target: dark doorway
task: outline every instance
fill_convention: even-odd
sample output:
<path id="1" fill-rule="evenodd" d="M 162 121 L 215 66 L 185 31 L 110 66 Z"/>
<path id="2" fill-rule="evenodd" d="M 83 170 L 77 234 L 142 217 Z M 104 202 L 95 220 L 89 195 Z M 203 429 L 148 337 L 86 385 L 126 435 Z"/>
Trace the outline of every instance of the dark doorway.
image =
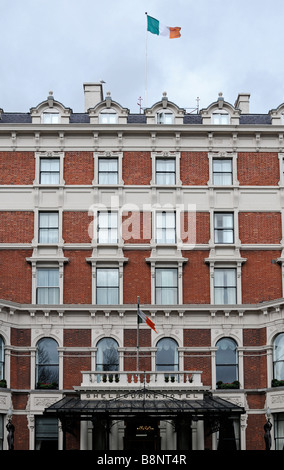
<path id="1" fill-rule="evenodd" d="M 124 449 L 126 450 L 139 451 L 153 451 L 155 452 L 160 450 L 160 441 L 159 422 L 155 420 L 149 419 L 141 420 L 137 419 L 132 419 L 125 422 L 125 426 Z"/>

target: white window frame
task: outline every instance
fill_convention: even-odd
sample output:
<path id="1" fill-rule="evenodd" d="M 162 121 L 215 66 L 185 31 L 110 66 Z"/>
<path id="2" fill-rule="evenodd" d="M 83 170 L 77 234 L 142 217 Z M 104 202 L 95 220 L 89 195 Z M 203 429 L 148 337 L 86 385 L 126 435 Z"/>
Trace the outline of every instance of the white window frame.
<path id="1" fill-rule="evenodd" d="M 60 304 L 60 273 L 59 266 L 48 267 L 46 266 L 37 266 L 36 273 L 36 305 L 55 305 Z M 49 271 L 54 270 L 58 271 L 58 285 L 54 285 L 38 286 L 38 274 L 40 270 L 44 270 Z M 43 304 L 39 302 L 38 301 L 38 289 L 41 289 L 39 288 L 46 289 L 58 289 L 58 302 L 53 303 L 49 303 L 49 302 Z"/>
<path id="2" fill-rule="evenodd" d="M 66 262 L 66 258 L 61 261 L 48 260 L 44 261 L 40 260 L 33 260 L 31 257 L 27 260 L 30 261 L 32 265 L 32 304 L 37 305 L 37 270 L 42 268 L 51 269 L 55 269 L 53 268 L 59 269 L 59 304 L 62 305 L 63 303 L 63 287 L 64 275 L 63 277 L 64 269 L 64 262 Z"/>
<path id="3" fill-rule="evenodd" d="M 38 213 L 38 242 L 39 244 L 48 245 L 58 245 L 59 241 L 59 212 L 57 211 L 44 211 L 40 210 Z M 57 215 L 57 225 L 53 227 L 46 226 L 46 227 L 41 225 L 41 216 L 43 216 L 44 215 Z M 57 232 L 57 240 L 55 241 L 49 241 L 49 240 L 45 242 L 41 240 L 42 233 L 47 232 L 48 234 L 48 239 L 50 234 L 48 233 L 52 230 L 56 230 Z"/>
<path id="4" fill-rule="evenodd" d="M 230 306 L 231 305 L 236 305 L 238 302 L 238 294 L 237 290 L 238 286 L 237 277 L 237 271 L 236 267 L 228 267 L 230 266 L 223 267 L 215 266 L 214 269 L 214 305 L 218 304 Z M 217 271 L 229 271 L 234 272 L 235 277 L 235 281 L 234 285 L 230 285 L 216 286 L 215 284 Z M 230 303 L 226 302 L 216 302 L 216 288 L 231 289 L 229 288 L 234 289 L 235 294 L 234 298 L 235 302 Z M 225 296 L 226 295 L 223 295 L 223 301 Z"/>
<path id="5" fill-rule="evenodd" d="M 116 111 L 110 108 L 109 108 L 102 110 L 99 114 L 99 124 L 104 124 L 102 125 L 111 124 L 117 124 L 118 122 L 118 115 Z"/>
<path id="6" fill-rule="evenodd" d="M 211 115 L 211 123 L 215 125 L 229 125 L 230 123 L 230 114 L 228 111 L 224 110 L 220 110 L 216 111 L 213 111 Z"/>
<path id="7" fill-rule="evenodd" d="M 63 208 L 59 208 L 58 210 L 54 210 L 54 208 L 47 208 L 41 209 L 42 208 L 35 210 L 34 215 L 34 237 L 33 244 L 36 245 L 40 246 L 44 245 L 47 246 L 49 245 L 54 246 L 58 246 L 63 245 L 64 242 L 62 238 L 62 218 Z M 57 243 L 47 244 L 43 243 L 39 243 L 39 217 L 40 212 L 57 212 L 58 214 L 58 241 Z"/>
<path id="8" fill-rule="evenodd" d="M 155 214 L 155 240 L 156 244 L 168 244 L 172 245 L 177 243 L 177 215 L 176 211 L 168 211 L 158 210 Z M 169 224 L 171 217 L 174 216 L 174 228 L 170 227 Z M 174 229 L 174 241 L 169 234 Z M 158 239 L 158 231 L 162 231 L 162 237 Z"/>
<path id="9" fill-rule="evenodd" d="M 155 176 L 156 184 L 160 186 L 176 185 L 176 158 L 163 158 L 157 157 L 156 160 Z M 163 172 L 158 169 L 158 164 L 161 162 L 166 163 L 170 162 L 174 162 L 174 171 L 167 171 L 166 168 Z M 161 173 L 163 173 L 168 176 L 168 175 L 172 175 L 170 177 L 173 181 L 169 183 L 164 183 L 159 181 L 160 172 Z"/>
<path id="10" fill-rule="evenodd" d="M 233 183 L 233 162 L 232 158 L 225 158 L 227 159 L 221 158 L 222 159 L 217 158 L 213 158 L 212 161 L 212 180 L 213 185 L 218 186 L 231 186 Z M 229 163 L 231 164 L 231 168 L 230 171 L 214 171 L 214 165 L 217 161 L 221 166 L 222 169 L 222 164 L 230 162 Z M 223 176 L 225 175 L 229 175 L 230 177 L 230 182 L 220 183 L 215 182 L 215 177 L 217 173 Z"/>
<path id="11" fill-rule="evenodd" d="M 175 120 L 175 116 L 173 112 L 171 111 L 165 111 L 161 110 L 157 112 L 156 116 L 156 120 L 157 124 L 165 125 L 169 125 L 174 124 Z"/>
<path id="12" fill-rule="evenodd" d="M 214 232 L 213 236 L 214 244 L 217 245 L 234 245 L 235 243 L 235 235 L 236 237 L 235 230 L 235 219 L 234 212 L 230 211 L 215 211 L 213 215 L 214 227 Z M 222 215 L 226 216 L 230 215 L 232 220 L 232 227 L 227 228 L 224 226 L 220 228 L 217 227 L 216 222 L 216 217 Z M 222 232 L 223 233 L 227 231 L 231 233 L 232 233 L 232 241 L 217 241 L 216 233 Z"/>
<path id="13" fill-rule="evenodd" d="M 170 152 L 165 151 L 161 152 L 151 152 L 152 164 L 152 178 L 150 184 L 152 185 L 156 185 L 160 187 L 165 186 L 157 183 L 157 175 L 156 171 L 157 167 L 157 162 L 156 164 L 157 159 L 164 159 L 175 160 L 175 180 L 174 185 L 177 186 L 181 186 L 180 173 L 180 163 L 181 153 L 179 152 Z"/>
<path id="14" fill-rule="evenodd" d="M 117 187 L 119 185 L 123 185 L 124 183 L 122 179 L 122 166 L 123 152 L 117 151 L 104 151 L 100 152 L 94 152 L 94 177 L 93 184 L 97 186 L 97 185 L 104 186 L 109 186 L 109 187 L 113 186 Z M 118 174 L 117 179 L 117 183 L 109 183 L 107 184 L 99 183 L 99 159 L 112 160 L 116 159 L 118 163 L 117 164 L 117 172 Z"/>
<path id="15" fill-rule="evenodd" d="M 97 213 L 97 244 L 119 244 L 119 227 L 118 212 L 109 210 L 99 210 Z M 104 228 L 101 224 L 102 224 L 103 215 L 107 218 L 107 224 Z M 107 236 L 101 238 L 102 234 L 102 230 L 107 231 Z M 113 230 L 115 234 L 115 242 L 112 238 L 112 234 Z M 113 219 L 115 219 L 115 224 L 113 224 Z"/>
<path id="16" fill-rule="evenodd" d="M 60 124 L 61 122 L 61 116 L 60 112 L 57 109 L 53 111 L 49 110 L 47 110 L 43 111 L 41 115 L 41 122 L 44 124 Z"/>
<path id="17" fill-rule="evenodd" d="M 95 287 L 96 291 L 96 304 L 99 305 L 109 306 L 114 305 L 118 305 L 120 302 L 120 276 L 119 267 L 117 266 L 99 266 L 99 264 L 96 268 L 96 283 Z M 113 286 L 108 285 L 104 286 L 98 286 L 98 272 L 103 270 L 106 271 L 113 271 L 117 272 L 117 285 Z M 118 302 L 116 303 L 104 303 L 102 304 L 98 302 L 98 289 L 100 288 L 111 289 L 113 288 L 117 290 L 117 298 Z"/>
<path id="18" fill-rule="evenodd" d="M 63 186 L 65 183 L 63 176 L 64 164 L 64 152 L 42 151 L 44 152 L 35 152 L 35 176 L 34 185 L 38 185 L 41 187 L 47 186 L 50 187 Z M 40 179 L 41 163 L 41 159 L 54 159 L 59 159 L 59 183 L 53 184 L 41 183 Z"/>
<path id="19" fill-rule="evenodd" d="M 52 185 L 52 186 L 61 184 L 60 183 L 60 158 L 40 158 L 39 165 L 39 184 L 44 185 Z M 47 171 L 42 169 L 43 162 L 47 161 L 51 163 L 52 162 L 58 162 L 58 170 L 54 171 L 53 170 Z M 52 181 L 46 182 L 42 182 L 42 178 L 44 174 L 49 174 L 48 178 L 52 179 L 52 175 L 56 175 L 57 177 L 57 181 L 55 182 L 50 182 Z"/>
<path id="20" fill-rule="evenodd" d="M 179 300 L 179 284 L 178 279 L 179 277 L 178 268 L 173 266 L 172 267 L 160 266 L 156 266 L 155 269 L 155 305 L 177 305 Z M 166 290 L 168 286 L 157 286 L 157 271 L 175 271 L 176 273 L 176 286 L 172 286 L 170 287 L 173 291 L 174 293 L 176 290 L 176 303 L 172 302 L 174 303 L 158 302 L 157 299 L 158 295 L 157 294 L 157 289 L 162 289 Z M 162 290 L 160 296 L 162 300 L 163 297 Z"/>

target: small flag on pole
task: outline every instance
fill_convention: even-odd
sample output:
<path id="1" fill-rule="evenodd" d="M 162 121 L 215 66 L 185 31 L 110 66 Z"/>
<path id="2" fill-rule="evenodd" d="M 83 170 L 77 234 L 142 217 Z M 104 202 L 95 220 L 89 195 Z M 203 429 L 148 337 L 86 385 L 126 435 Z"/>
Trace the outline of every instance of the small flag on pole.
<path id="1" fill-rule="evenodd" d="M 138 311 L 137 309 L 138 315 L 138 323 L 145 323 L 150 327 L 157 333 L 156 328 L 155 330 L 155 325 L 149 317 L 147 317 L 145 313 L 140 310 L 139 305 L 138 306 Z"/>
<path id="2" fill-rule="evenodd" d="M 179 27 L 169 27 L 164 25 L 158 20 L 148 15 L 147 16 L 147 31 L 152 32 L 150 33 L 168 37 L 169 38 L 177 38 L 181 37 L 181 33 L 180 32 L 181 28 Z"/>

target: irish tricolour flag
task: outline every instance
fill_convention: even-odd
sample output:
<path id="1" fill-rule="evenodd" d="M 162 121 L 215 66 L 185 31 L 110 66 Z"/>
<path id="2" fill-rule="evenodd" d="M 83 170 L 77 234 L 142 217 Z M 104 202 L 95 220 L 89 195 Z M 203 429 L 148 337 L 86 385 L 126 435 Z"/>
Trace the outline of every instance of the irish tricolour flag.
<path id="1" fill-rule="evenodd" d="M 139 305 L 138 306 L 138 311 L 137 309 L 138 317 L 138 323 L 145 323 L 150 327 L 157 333 L 156 328 L 155 330 L 155 325 L 149 317 L 147 317 L 145 313 L 140 310 Z"/>
<path id="2" fill-rule="evenodd" d="M 164 25 L 160 23 L 160 21 L 152 17 L 147 15 L 147 30 L 153 34 L 155 34 L 168 37 L 169 38 L 177 38 L 181 37 L 181 33 L 180 32 L 181 28 L 179 27 L 169 27 Z"/>

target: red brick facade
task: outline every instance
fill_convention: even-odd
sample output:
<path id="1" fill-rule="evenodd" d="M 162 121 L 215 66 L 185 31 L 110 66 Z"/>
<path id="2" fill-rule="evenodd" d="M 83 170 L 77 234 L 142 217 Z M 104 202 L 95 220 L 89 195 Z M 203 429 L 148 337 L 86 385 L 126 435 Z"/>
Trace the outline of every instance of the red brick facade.
<path id="1" fill-rule="evenodd" d="M 276 185 L 277 187 L 280 178 L 279 171 L 279 161 L 277 153 L 269 152 L 239 152 L 237 161 L 238 175 L 238 180 L 240 185 L 259 186 L 259 185 L 266 186 Z"/>
<path id="2" fill-rule="evenodd" d="M 5 151 L 7 152 L 0 151 L 0 185 L 32 185 L 35 179 L 35 157 L 34 152 L 17 152 Z"/>
<path id="3" fill-rule="evenodd" d="M 120 279 L 122 287 L 123 305 L 121 309 L 101 308 L 102 327 L 97 326 L 89 311 L 97 306 L 92 304 L 97 280 L 89 258 L 97 258 L 103 267 L 117 265 L 117 256 L 106 246 L 100 261 L 96 239 L 94 217 L 87 209 L 79 210 L 70 206 L 62 210 L 60 248 L 64 257 L 64 264 L 60 276 L 63 299 L 62 311 L 67 305 L 79 310 L 71 313 L 79 328 L 64 322 L 69 312 L 52 319 L 48 309 L 40 308 L 40 313 L 31 307 L 36 280 L 35 267 L 46 261 L 44 247 L 33 246 L 37 241 L 36 212 L 44 205 L 36 193 L 36 203 L 34 208 L 0 211 L 0 267 L 3 274 L 0 279 L 0 299 L 8 303 L 4 308 L 5 315 L 11 315 L 8 322 L 12 352 L 10 356 L 10 387 L 13 391 L 13 406 L 15 414 L 15 425 L 24 429 L 16 438 L 17 450 L 27 449 L 29 445 L 29 432 L 24 412 L 28 407 L 30 390 L 34 390 L 33 375 L 35 342 L 32 337 L 36 336 L 30 325 L 35 317 L 35 330 L 42 328 L 50 337 L 56 336 L 58 330 L 63 329 L 61 349 L 63 367 L 62 382 L 63 390 L 71 392 L 82 383 L 82 371 L 91 371 L 97 342 L 95 336 L 107 336 L 113 321 L 115 334 L 121 327 L 122 322 L 126 322 L 121 337 L 120 347 L 124 349 L 121 363 L 126 371 L 135 371 L 137 367 L 137 331 L 136 324 L 128 324 L 129 312 L 139 297 L 140 305 L 152 306 L 154 269 L 149 261 L 156 251 L 153 212 L 140 210 L 121 211 L 120 253 L 125 257 Z M 178 289 L 181 289 L 182 304 L 174 307 L 171 320 L 160 309 L 156 317 L 169 336 L 180 335 L 179 352 L 182 356 L 184 371 L 202 371 L 202 384 L 210 388 L 215 376 L 212 368 L 216 345 L 212 332 L 212 324 L 219 333 L 223 327 L 229 338 L 238 314 L 237 333 L 243 361 L 241 382 L 249 408 L 246 436 L 247 450 L 264 449 L 263 436 L 265 392 L 259 391 L 270 387 L 267 360 L 268 330 L 262 313 L 259 309 L 260 326 L 244 326 L 241 319 L 242 307 L 278 300 L 283 297 L 281 256 L 282 228 L 282 212 L 275 210 L 232 209 L 237 213 L 238 226 L 235 230 L 235 243 L 231 247 L 223 246 L 224 254 L 221 260 L 221 267 L 237 267 L 235 252 L 236 244 L 243 262 L 238 271 L 241 288 L 241 304 L 234 306 L 233 312 L 221 308 L 210 317 L 210 309 L 214 310 L 212 270 L 207 260 L 215 249 L 212 223 L 214 210 L 213 197 L 211 192 L 208 196 L 211 202 L 205 207 L 204 199 L 195 213 L 184 208 L 176 222 L 180 230 L 179 253 L 183 259 L 178 278 Z M 238 187 L 278 186 L 280 177 L 278 152 L 239 152 L 236 160 Z M 90 186 L 90 199 L 99 210 L 101 201 L 94 187 L 95 172 L 93 151 L 65 151 L 63 178 L 66 186 Z M 34 186 L 36 161 L 34 152 L 6 152 L 0 152 L 0 185 Z M 130 186 L 149 186 L 152 200 L 158 199 L 156 189 L 152 190 L 152 160 L 150 151 L 123 151 L 121 179 L 124 187 L 131 191 Z M 207 186 L 210 175 L 208 151 L 182 151 L 180 157 L 180 186 Z M 139 332 L 140 357 L 139 370 L 150 372 L 153 365 L 153 351 L 162 335 L 142 326 Z M 206 319 L 197 326 L 184 327 L 182 310 L 194 307 L 190 313 L 195 323 L 199 308 L 208 310 Z M 30 321 L 11 328 L 9 322 L 13 314 L 10 302 L 28 306 L 17 315 L 27 314 Z M 79 449 L 80 433 L 78 422 L 74 435 L 68 437 L 69 449 Z M 172 256 L 165 260 L 163 250 L 159 266 L 175 267 L 181 258 Z M 84 317 L 89 316 L 90 324 L 80 324 L 80 308 L 84 309 Z M 52 255 L 50 265 L 56 265 L 56 255 Z M 180 324 L 176 327 L 175 317 L 180 318 Z M 58 200 L 68 195 L 60 193 Z M 214 323 L 214 314 L 219 320 Z M 57 199 L 54 207 L 58 210 Z M 34 254 L 34 264 L 30 263 Z M 152 320 L 156 321 L 154 311 Z"/>

